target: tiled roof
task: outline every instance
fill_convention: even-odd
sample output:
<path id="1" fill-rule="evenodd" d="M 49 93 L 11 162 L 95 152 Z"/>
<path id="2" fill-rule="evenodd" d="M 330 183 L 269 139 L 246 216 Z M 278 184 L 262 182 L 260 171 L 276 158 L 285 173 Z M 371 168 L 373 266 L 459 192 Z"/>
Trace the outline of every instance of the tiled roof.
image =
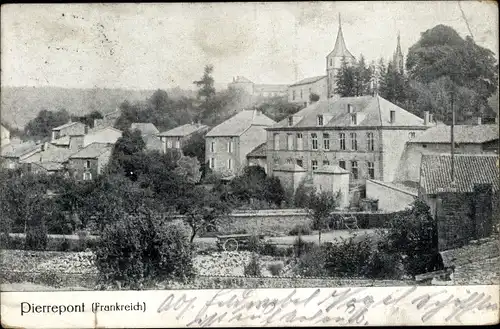
<path id="1" fill-rule="evenodd" d="M 113 146 L 112 144 L 98 143 L 92 143 L 79 151 L 76 153 L 70 156 L 71 159 L 81 158 L 85 159 L 92 158 L 96 158 L 105 152 L 109 150 L 112 150 Z"/>
<path id="2" fill-rule="evenodd" d="M 62 163 L 67 161 L 71 155 L 75 153 L 75 150 L 65 149 L 67 148 L 51 147 L 49 146 L 46 150 L 40 153 L 40 160 L 34 162 L 53 162 Z"/>
<path id="3" fill-rule="evenodd" d="M 321 75 L 323 76 L 318 76 L 306 78 L 294 83 L 295 84 L 290 85 L 290 87 L 295 86 L 309 84 L 316 82 L 324 78 L 326 78 L 326 75 Z"/>
<path id="4" fill-rule="evenodd" d="M 266 141 L 255 148 L 249 153 L 247 154 L 247 158 L 250 157 L 266 157 L 266 148 L 267 150 Z"/>
<path id="5" fill-rule="evenodd" d="M 418 117 L 377 95 L 376 96 L 345 97 L 337 99 L 329 98 L 329 99 L 316 102 L 292 115 L 300 120 L 292 127 L 317 127 L 316 121 L 318 115 L 328 116 L 331 118 L 324 122 L 324 127 L 351 127 L 351 115 L 355 113 L 358 117 L 356 127 L 388 127 L 392 126 L 401 127 L 412 127 L 419 126 L 424 127 L 424 120 Z M 271 128 L 288 127 L 288 117 L 281 121 Z M 395 111 L 395 123 L 390 123 L 390 112 Z M 348 105 L 352 105 L 352 112 L 348 113 Z"/>
<path id="6" fill-rule="evenodd" d="M 155 126 L 154 124 L 150 123 L 132 123 L 131 125 L 131 129 L 132 131 L 137 129 L 138 130 L 144 135 L 155 135 L 159 133 L 159 131 Z"/>
<path id="7" fill-rule="evenodd" d="M 51 130 L 57 130 L 55 131 L 59 130 L 72 126 L 76 124 L 82 124 L 84 123 L 76 122 L 69 122 L 67 123 L 62 125 L 54 128 Z"/>
<path id="8" fill-rule="evenodd" d="M 1 148 L 1 156 L 4 157 L 17 158 L 22 156 L 37 149 L 41 149 L 41 145 L 36 145 L 35 143 L 30 141 L 15 145 L 13 144 L 6 145 L 6 146 Z"/>
<path id="9" fill-rule="evenodd" d="M 143 139 L 146 145 L 147 146 L 145 146 L 147 150 L 155 150 L 162 151 L 163 149 L 163 143 L 160 138 L 154 135 L 146 135 L 142 137 L 144 138 Z"/>
<path id="10" fill-rule="evenodd" d="M 493 191 L 498 191 L 499 187 L 499 169 L 497 165 L 499 159 L 497 155 L 471 155 L 457 154 L 454 160 L 455 182 L 457 191 L 462 192 L 472 192 L 476 183 L 487 183 L 492 184 Z M 423 154 L 421 161 L 421 169 L 420 186 L 424 189 L 426 194 L 436 194 L 440 188 L 445 188 L 450 187 L 451 181 L 451 155 L 437 155 Z"/>
<path id="11" fill-rule="evenodd" d="M 70 145 L 70 136 L 67 135 L 60 138 L 53 140 L 51 143 L 55 145 Z"/>
<path id="12" fill-rule="evenodd" d="M 93 128 L 88 131 L 87 135 L 93 134 L 100 131 L 105 130 L 113 130 L 117 132 L 122 133 L 122 131 L 115 128 L 111 126 L 97 126 Z"/>
<path id="13" fill-rule="evenodd" d="M 491 124 L 483 125 L 454 125 L 454 139 L 456 143 L 482 143 L 494 140 L 499 138 L 499 125 Z M 440 125 L 427 129 L 424 133 L 410 141 L 412 143 L 450 143 L 451 139 L 451 127 L 446 125 Z"/>
<path id="14" fill-rule="evenodd" d="M 157 135 L 159 136 L 166 137 L 166 136 L 173 137 L 183 137 L 188 136 L 195 132 L 203 130 L 208 129 L 208 126 L 199 124 L 185 124 L 180 126 L 164 132 L 163 132 Z"/>
<path id="15" fill-rule="evenodd" d="M 349 171 L 346 170 L 337 165 L 326 165 L 321 167 L 316 170 L 314 170 L 314 173 L 318 173 L 337 174 L 349 174 Z"/>
<path id="16" fill-rule="evenodd" d="M 276 123 L 271 119 L 265 115 L 260 112 L 252 110 L 243 110 L 222 123 L 218 125 L 208 132 L 206 136 L 211 137 L 239 136 L 246 131 L 249 127 L 253 125 L 264 126 L 271 126 Z"/>
<path id="17" fill-rule="evenodd" d="M 39 166 L 48 171 L 56 171 L 64 169 L 64 165 L 63 167 L 62 163 L 54 162 L 42 162 L 40 163 L 34 163 L 34 164 Z"/>

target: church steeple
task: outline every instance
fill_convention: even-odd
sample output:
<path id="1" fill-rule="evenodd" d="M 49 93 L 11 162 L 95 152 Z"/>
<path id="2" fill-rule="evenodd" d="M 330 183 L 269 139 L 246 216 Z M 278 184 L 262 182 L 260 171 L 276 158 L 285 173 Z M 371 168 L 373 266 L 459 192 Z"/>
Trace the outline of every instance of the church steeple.
<path id="1" fill-rule="evenodd" d="M 398 31 L 396 52 L 395 50 L 393 59 L 394 65 L 399 71 L 401 73 L 403 73 L 404 69 L 404 61 L 403 54 L 401 50 L 400 39 L 400 35 L 399 31 Z"/>
<path id="2" fill-rule="evenodd" d="M 332 52 L 331 52 L 329 56 L 338 57 L 349 57 L 354 58 L 354 56 L 348 50 L 343 36 L 340 12 L 339 14 L 339 24 L 337 36 L 334 48 Z"/>

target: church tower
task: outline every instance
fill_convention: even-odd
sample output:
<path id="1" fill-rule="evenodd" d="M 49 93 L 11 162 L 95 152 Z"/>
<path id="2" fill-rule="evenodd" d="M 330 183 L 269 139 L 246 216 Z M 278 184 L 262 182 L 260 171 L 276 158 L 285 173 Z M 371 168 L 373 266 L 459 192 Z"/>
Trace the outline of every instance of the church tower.
<path id="1" fill-rule="evenodd" d="M 342 60 L 345 59 L 349 65 L 354 62 L 355 58 L 348 50 L 343 36 L 341 22 L 340 13 L 339 16 L 339 25 L 338 32 L 334 48 L 326 57 L 326 63 L 327 85 L 327 94 L 328 98 L 335 97 L 335 78 L 342 64 Z"/>
<path id="2" fill-rule="evenodd" d="M 393 58 L 394 67 L 401 73 L 405 72 L 404 71 L 404 59 L 403 54 L 401 50 L 400 41 L 400 35 L 398 31 L 397 42 L 397 47 L 395 52 Z"/>

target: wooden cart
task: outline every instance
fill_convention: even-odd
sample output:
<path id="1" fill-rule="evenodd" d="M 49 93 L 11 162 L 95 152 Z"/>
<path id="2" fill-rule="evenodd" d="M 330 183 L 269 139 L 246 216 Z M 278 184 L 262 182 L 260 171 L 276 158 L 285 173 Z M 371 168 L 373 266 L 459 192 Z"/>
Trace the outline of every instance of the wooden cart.
<path id="1" fill-rule="evenodd" d="M 236 234 L 232 235 L 221 235 L 217 236 L 217 245 L 219 250 L 230 251 L 234 251 L 248 249 L 248 245 L 251 237 L 255 235 L 249 234 Z M 264 235 L 256 235 L 259 239 L 259 240 L 264 238 Z"/>

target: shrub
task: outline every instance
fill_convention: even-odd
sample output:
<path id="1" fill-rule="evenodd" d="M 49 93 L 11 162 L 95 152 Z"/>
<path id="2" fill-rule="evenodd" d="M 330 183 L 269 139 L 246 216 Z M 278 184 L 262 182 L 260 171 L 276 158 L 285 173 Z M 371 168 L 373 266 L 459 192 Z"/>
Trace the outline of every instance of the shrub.
<path id="1" fill-rule="evenodd" d="M 299 258 L 302 255 L 306 253 L 313 248 L 314 244 L 314 242 L 308 242 L 304 241 L 300 236 L 295 239 L 293 247 L 294 251 L 295 257 Z"/>
<path id="2" fill-rule="evenodd" d="M 356 242 L 352 237 L 340 243 L 325 243 L 323 247 L 325 254 L 325 268 L 328 273 L 333 276 L 360 276 L 362 273 L 362 269 L 370 257 L 372 247 L 369 240 L 365 239 L 361 241 Z"/>
<path id="3" fill-rule="evenodd" d="M 290 230 L 288 234 L 292 236 L 303 235 L 310 235 L 312 232 L 311 227 L 305 224 L 297 224 Z"/>
<path id="4" fill-rule="evenodd" d="M 400 255 L 396 253 L 390 253 L 382 248 L 376 248 L 371 254 L 367 262 L 362 269 L 362 274 L 368 278 L 377 279 L 400 279 L 403 275 L 401 259 Z"/>
<path id="5" fill-rule="evenodd" d="M 280 275 L 282 271 L 284 266 L 282 262 L 278 262 L 276 263 L 272 263 L 267 265 L 268 270 L 270 271 L 273 276 L 278 276 Z"/>
<path id="6" fill-rule="evenodd" d="M 259 236 L 253 234 L 253 235 L 250 236 L 248 240 L 248 250 L 254 252 L 260 252 L 261 246 L 261 242 Z"/>
<path id="7" fill-rule="evenodd" d="M 244 275 L 247 276 L 260 276 L 261 274 L 261 272 L 258 257 L 255 255 L 254 254 L 249 262 L 249 263 L 244 266 Z"/>
<path id="8" fill-rule="evenodd" d="M 25 250 L 46 250 L 47 245 L 48 241 L 48 236 L 47 229 L 43 220 L 41 219 L 34 219 L 32 224 L 31 222 L 27 227 L 27 230 L 25 244 Z"/>
<path id="9" fill-rule="evenodd" d="M 327 271 L 325 269 L 325 254 L 323 250 L 318 246 L 313 244 L 307 251 L 300 256 L 297 266 L 294 269 L 295 274 L 302 276 L 313 277 L 319 277 L 327 275 Z"/>
<path id="10" fill-rule="evenodd" d="M 135 289 L 140 288 L 146 282 L 153 280 L 165 280 L 170 279 L 185 280 L 191 278 L 194 274 L 192 259 L 192 250 L 186 232 L 182 231 L 179 226 L 173 224 L 161 222 L 158 218 L 153 217 L 149 212 L 134 216 L 123 216 L 115 222 L 105 228 L 95 249 L 96 265 L 100 274 L 100 281 L 107 283 L 119 282 L 122 287 Z"/>

